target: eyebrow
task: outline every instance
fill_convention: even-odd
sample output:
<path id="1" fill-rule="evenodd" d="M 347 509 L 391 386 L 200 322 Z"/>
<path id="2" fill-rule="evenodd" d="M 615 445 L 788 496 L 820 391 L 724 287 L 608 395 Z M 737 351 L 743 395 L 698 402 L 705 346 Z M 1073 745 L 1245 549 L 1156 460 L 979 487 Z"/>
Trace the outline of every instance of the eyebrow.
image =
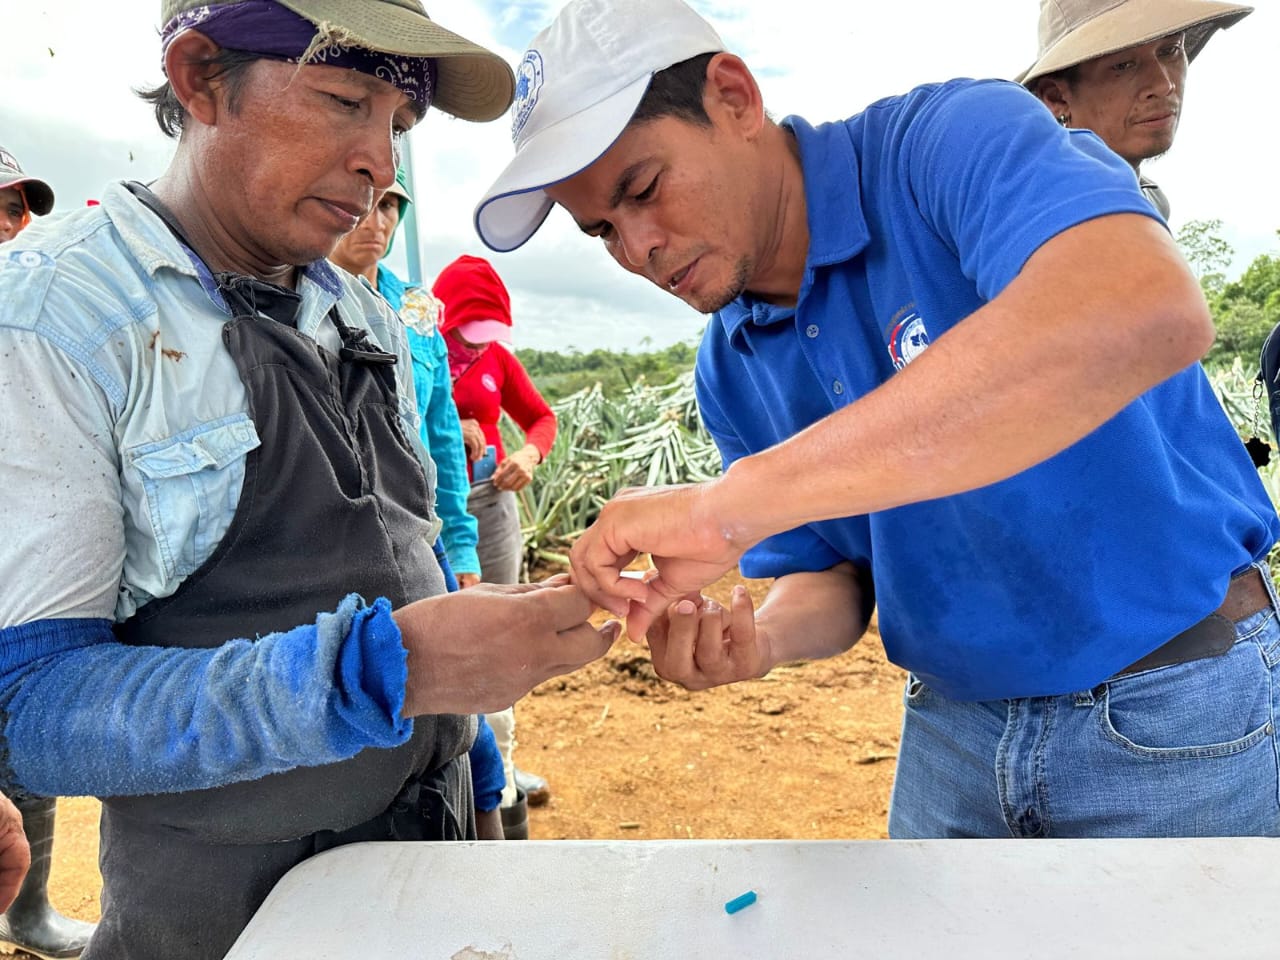
<path id="1" fill-rule="evenodd" d="M 630 190 L 636 178 L 644 166 L 648 164 L 651 158 L 645 157 L 633 163 L 623 171 L 610 198 L 607 209 L 611 211 L 616 210 Z M 578 223 L 579 228 L 585 233 L 590 234 L 603 228 L 606 220 L 599 220 L 591 223 Z"/>

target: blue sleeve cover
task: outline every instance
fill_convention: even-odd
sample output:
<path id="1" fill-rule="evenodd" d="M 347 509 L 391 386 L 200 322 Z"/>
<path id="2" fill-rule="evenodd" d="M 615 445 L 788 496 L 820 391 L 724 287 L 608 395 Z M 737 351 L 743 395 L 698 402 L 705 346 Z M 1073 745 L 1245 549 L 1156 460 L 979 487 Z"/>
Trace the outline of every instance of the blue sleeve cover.
<path id="1" fill-rule="evenodd" d="M 442 535 L 449 560 L 455 573 L 481 573 L 477 552 L 478 532 L 477 521 L 466 511 L 470 487 L 458 413 L 453 398 L 447 358 L 447 348 L 441 334 L 425 337 L 410 328 L 408 332 L 413 361 L 416 398 L 421 419 L 420 437 L 437 467 L 436 509 L 443 523 Z"/>
<path id="2" fill-rule="evenodd" d="M 482 713 L 479 719 L 477 735 L 469 754 L 471 767 L 475 809 L 482 812 L 491 811 L 499 805 L 505 784 L 505 773 L 501 754 L 497 747 L 495 735 Z"/>
<path id="3" fill-rule="evenodd" d="M 320 765 L 346 759 L 368 747 L 392 747 L 404 743 L 412 734 L 413 721 L 401 718 L 408 659 L 388 601 L 378 598 L 371 607 L 353 593 L 332 613 L 320 613 L 315 623 L 252 640 L 236 639 L 214 649 L 135 647 L 117 643 L 107 619 L 43 620 L 0 630 L 0 753 L 9 768 L 2 774 L 30 792 L 45 795 L 132 795 L 201 789 L 252 779 L 300 766 Z"/>

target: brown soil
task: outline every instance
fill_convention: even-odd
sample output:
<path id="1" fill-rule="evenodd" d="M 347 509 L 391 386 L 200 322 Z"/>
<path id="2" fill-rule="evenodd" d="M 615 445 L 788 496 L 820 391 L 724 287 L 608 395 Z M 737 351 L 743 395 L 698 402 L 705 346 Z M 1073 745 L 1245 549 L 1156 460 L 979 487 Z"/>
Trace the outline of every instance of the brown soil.
<path id="1" fill-rule="evenodd" d="M 883 838 L 901 716 L 902 671 L 886 662 L 875 628 L 848 654 L 824 662 L 779 667 L 766 679 L 693 694 L 656 678 L 644 648 L 623 640 L 602 660 L 575 674 L 543 684 L 517 706 L 518 765 L 547 777 L 554 795 L 547 805 L 530 811 L 530 831 L 535 839 L 785 838 Z M 51 897 L 64 914 L 91 921 L 98 918 L 97 803 L 89 798 L 60 800 Z M 725 602 L 737 578 L 729 576 L 708 593 Z M 768 583 L 745 581 L 758 602 Z"/>

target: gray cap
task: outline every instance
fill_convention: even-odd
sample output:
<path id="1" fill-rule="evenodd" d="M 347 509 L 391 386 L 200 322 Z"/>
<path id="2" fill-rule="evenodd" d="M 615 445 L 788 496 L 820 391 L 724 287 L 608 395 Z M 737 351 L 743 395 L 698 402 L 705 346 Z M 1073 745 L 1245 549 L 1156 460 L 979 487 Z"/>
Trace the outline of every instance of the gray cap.
<path id="1" fill-rule="evenodd" d="M 54 204 L 54 193 L 46 182 L 26 175 L 15 157 L 0 145 L 0 190 L 21 186 L 26 197 L 28 205 L 32 213 L 42 216 L 52 211 Z"/>

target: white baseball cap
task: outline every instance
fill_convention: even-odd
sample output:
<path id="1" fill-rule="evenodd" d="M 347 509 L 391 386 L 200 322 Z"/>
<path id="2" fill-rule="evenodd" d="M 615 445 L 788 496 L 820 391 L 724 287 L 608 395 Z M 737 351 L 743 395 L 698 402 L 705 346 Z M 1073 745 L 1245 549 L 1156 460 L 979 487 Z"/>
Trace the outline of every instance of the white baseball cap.
<path id="1" fill-rule="evenodd" d="M 478 204 L 474 217 L 477 232 L 487 247 L 502 253 L 517 249 L 536 232 L 554 205 L 543 189 L 576 175 L 601 157 L 623 132 L 643 98 L 654 73 L 701 54 L 724 51 L 724 45 L 714 28 L 680 0 L 574 0 L 564 7 L 552 25 L 533 38 L 516 73 L 516 95 L 511 111 L 515 156 Z"/>

